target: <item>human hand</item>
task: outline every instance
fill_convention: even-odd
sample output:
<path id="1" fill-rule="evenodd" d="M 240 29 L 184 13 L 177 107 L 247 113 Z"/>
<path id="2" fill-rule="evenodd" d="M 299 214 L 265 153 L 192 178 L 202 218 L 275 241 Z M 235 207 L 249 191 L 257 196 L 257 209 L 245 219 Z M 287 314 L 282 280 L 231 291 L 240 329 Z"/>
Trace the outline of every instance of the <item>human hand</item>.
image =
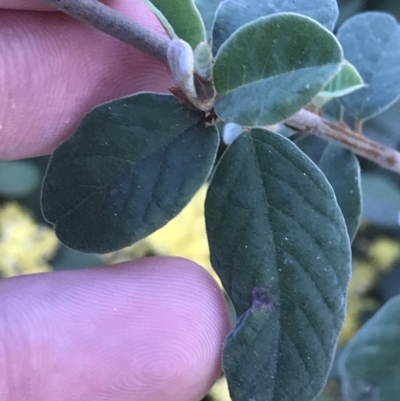
<path id="1" fill-rule="evenodd" d="M 0 281 L 0 401 L 199 401 L 220 374 L 222 341 L 231 326 L 226 303 L 216 283 L 206 271 L 192 262 L 183 259 L 156 257 L 100 268 L 23 276 Z M 166 66 L 128 46 L 58 12 L 32 11 L 37 7 L 43 10 L 43 6 L 33 0 L 0 0 L 0 7 L 31 11 L 0 11 L 0 159 L 15 159 L 46 154 L 71 135 L 86 112 L 99 103 L 142 90 L 166 91 L 172 82 Z M 110 5 L 157 32 L 164 32 L 157 20 L 139 0 L 113 0 Z"/>
<path id="2" fill-rule="evenodd" d="M 167 92 L 173 82 L 168 67 L 157 60 L 83 23 L 77 21 L 59 12 L 15 11 L 6 10 L 0 12 L 0 160 L 32 157 L 50 153 L 61 143 L 71 136 L 86 113 L 95 106 L 106 101 L 141 91 Z M 157 17 L 144 5 L 143 0 L 107 0 L 108 4 L 118 11 L 125 14 L 154 31 L 166 34 Z M 46 5 L 34 0 L 0 0 L 0 8 L 43 9 Z"/>

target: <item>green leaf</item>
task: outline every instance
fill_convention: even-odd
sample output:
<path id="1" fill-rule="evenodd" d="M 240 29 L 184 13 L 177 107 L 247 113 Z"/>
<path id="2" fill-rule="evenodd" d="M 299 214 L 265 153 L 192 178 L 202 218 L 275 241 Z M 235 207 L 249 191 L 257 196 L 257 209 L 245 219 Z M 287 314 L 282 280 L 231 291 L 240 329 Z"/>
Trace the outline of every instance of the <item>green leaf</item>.
<path id="1" fill-rule="evenodd" d="M 56 150 L 51 158 L 42 190 L 42 205 L 44 217 L 55 226 L 56 232 L 61 241 L 69 247 L 83 252 L 104 253 L 116 250 L 138 241 L 164 225 L 182 210 L 206 179 L 214 162 L 219 140 L 216 127 L 206 127 L 203 114 L 189 109 L 179 103 L 173 96 L 151 93 L 141 93 L 98 106 L 86 115 L 75 135 Z"/>
<path id="2" fill-rule="evenodd" d="M 387 302 L 361 329 L 350 341 L 344 350 L 339 361 L 340 374 L 346 400 L 353 401 L 361 394 L 372 393 L 380 393 L 379 397 L 374 399 L 381 401 L 398 401 L 400 385 L 400 296 L 396 296 Z"/>
<path id="3" fill-rule="evenodd" d="M 219 94 L 215 106 L 216 113 L 227 122 L 233 122 L 243 126 L 260 126 L 278 123 L 293 115 L 312 100 L 334 74 L 338 72 L 343 59 L 339 43 L 330 32 L 308 17 L 288 13 L 283 13 L 261 18 L 242 27 L 226 41 L 219 51 L 214 64 L 214 83 Z"/>
<path id="4" fill-rule="evenodd" d="M 338 8 L 336 0 L 293 0 L 289 1 L 285 0 L 270 0 L 266 1 L 244 0 L 224 0 L 217 10 L 214 23 L 212 29 L 212 48 L 215 55 L 223 43 L 240 27 L 261 17 L 268 16 L 273 14 L 290 12 L 307 16 L 317 21 L 328 29 L 332 31 L 335 25 L 338 15 Z"/>
<path id="5" fill-rule="evenodd" d="M 344 119 L 344 108 L 342 104 L 340 102 L 338 98 L 334 98 L 329 102 L 325 104 L 323 108 L 323 112 L 322 116 L 327 119 L 334 122 L 343 121 Z"/>
<path id="6" fill-rule="evenodd" d="M 206 225 L 212 263 L 235 307 L 239 318 L 224 350 L 224 367 L 233 401 L 253 399 L 259 401 L 310 401 L 320 392 L 326 380 L 333 357 L 337 338 L 344 319 L 346 290 L 350 272 L 350 244 L 344 220 L 332 189 L 325 177 L 312 161 L 289 140 L 278 134 L 260 129 L 252 129 L 241 134 L 226 151 L 217 167 L 209 188 L 205 204 Z"/>
<path id="7" fill-rule="evenodd" d="M 370 223 L 381 226 L 390 228 L 397 230 L 399 226 L 400 216 L 400 190 L 394 181 L 378 173 L 368 172 L 362 174 L 362 180 L 361 180 L 363 200 L 363 219 Z"/>
<path id="8" fill-rule="evenodd" d="M 339 30 L 337 36 L 343 47 L 345 58 L 357 68 L 366 86 L 356 92 L 341 98 L 341 102 L 350 113 L 362 120 L 368 119 L 384 111 L 399 99 L 400 95 L 400 28 L 395 18 L 388 14 L 376 12 L 370 12 L 357 15 L 345 22 Z"/>
<path id="9" fill-rule="evenodd" d="M 163 13 L 155 6 L 151 0 L 144 0 L 145 3 L 157 17 L 169 35 L 172 39 L 177 39 L 179 38 L 175 32 L 174 28 L 172 26 Z"/>
<path id="10" fill-rule="evenodd" d="M 363 81 L 361 77 L 355 67 L 348 62 L 349 61 L 344 60 L 340 70 L 323 89 L 313 100 L 312 102 L 317 108 L 321 108 L 329 101 L 334 98 L 343 96 L 353 92 L 363 87 L 364 86 Z"/>
<path id="11" fill-rule="evenodd" d="M 26 196 L 33 192 L 40 185 L 41 175 L 37 167 L 31 161 L 0 161 L 0 195 L 7 197 L 18 198 Z"/>
<path id="12" fill-rule="evenodd" d="M 361 185 L 360 168 L 358 160 L 352 152 L 342 147 L 313 136 L 306 136 L 294 141 L 295 143 L 303 152 L 309 156 L 325 175 L 334 190 L 337 200 L 345 219 L 349 236 L 351 240 L 353 240 L 359 224 L 361 212 Z"/>
<path id="13" fill-rule="evenodd" d="M 145 1 L 157 15 L 167 30 L 170 34 L 172 38 L 179 38 L 189 43 L 193 49 L 201 42 L 206 40 L 206 36 L 205 27 L 200 13 L 193 0 L 145 0 Z"/>
<path id="14" fill-rule="evenodd" d="M 234 401 L 251 399 L 272 400 L 274 390 L 276 369 L 278 357 L 279 341 L 279 311 L 272 306 L 261 306 L 247 310 L 237 322 L 231 333 L 229 333 L 225 341 L 223 357 L 223 364 L 225 373 L 228 379 L 230 393 Z M 248 392 L 248 382 L 263 383 L 263 387 L 265 391 L 262 398 L 254 397 L 254 394 Z M 268 363 L 254 365 L 255 360 L 254 353 L 259 353 L 262 349 L 262 356 L 268 357 Z"/>
<path id="15" fill-rule="evenodd" d="M 216 11 L 219 5 L 222 1 L 223 0 L 195 0 L 195 3 L 202 17 L 205 26 L 207 39 L 211 37 L 211 32 L 212 26 L 215 16 Z"/>

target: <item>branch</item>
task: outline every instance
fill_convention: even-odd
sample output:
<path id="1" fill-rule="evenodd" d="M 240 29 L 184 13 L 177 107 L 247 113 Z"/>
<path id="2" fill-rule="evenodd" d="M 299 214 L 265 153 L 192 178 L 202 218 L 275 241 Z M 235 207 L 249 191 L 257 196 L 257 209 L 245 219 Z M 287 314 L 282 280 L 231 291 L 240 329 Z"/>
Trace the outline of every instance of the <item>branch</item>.
<path id="1" fill-rule="evenodd" d="M 303 109 L 283 123 L 294 130 L 314 135 L 327 140 L 336 142 L 358 155 L 366 158 L 388 169 L 396 172 L 400 174 L 400 153 L 393 149 L 386 147 L 366 138 L 366 137 L 353 131 L 349 128 L 339 123 L 333 123 L 320 117 L 313 113 Z"/>
<path id="2" fill-rule="evenodd" d="M 170 39 L 151 31 L 137 23 L 131 19 L 119 13 L 97 0 L 41 0 L 45 3 L 79 20 L 88 24 L 101 31 L 134 47 L 143 52 L 152 56 L 167 64 L 167 52 L 170 41 Z"/>
<path id="3" fill-rule="evenodd" d="M 131 45 L 139 50 L 156 58 L 163 62 L 168 63 L 167 53 L 171 40 L 161 35 L 157 34 L 138 24 L 129 18 L 115 11 L 97 0 L 41 0 L 45 3 L 81 21 L 86 23 L 115 38 Z M 285 125 L 297 131 L 315 135 L 327 140 L 336 142 L 358 155 L 366 158 L 384 167 L 400 174 L 400 153 L 393 149 L 386 147 L 368 139 L 359 133 L 353 131 L 342 124 L 330 122 L 304 109 L 285 121 Z M 212 80 L 208 83 L 212 86 Z M 211 100 L 214 100 L 215 92 Z"/>

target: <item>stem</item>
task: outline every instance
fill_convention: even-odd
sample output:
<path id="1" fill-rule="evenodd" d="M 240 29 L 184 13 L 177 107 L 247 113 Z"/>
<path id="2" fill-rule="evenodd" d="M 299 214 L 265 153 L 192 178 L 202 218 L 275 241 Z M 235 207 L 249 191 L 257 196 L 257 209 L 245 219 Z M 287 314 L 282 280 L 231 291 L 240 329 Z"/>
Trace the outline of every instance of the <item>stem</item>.
<path id="1" fill-rule="evenodd" d="M 363 127 L 363 121 L 360 119 L 356 119 L 355 126 L 355 132 L 361 135 L 362 135 Z"/>
<path id="2" fill-rule="evenodd" d="M 161 35 L 157 34 L 138 24 L 129 18 L 115 11 L 97 0 L 41 0 L 45 3 L 79 20 L 88 24 L 113 37 L 131 45 L 141 51 L 163 62 L 168 63 L 167 53 L 171 40 Z M 303 109 L 284 122 L 287 126 L 295 130 L 317 136 L 327 140 L 336 142 L 358 155 L 366 158 L 390 170 L 400 173 L 400 153 L 393 149 L 386 147 L 368 139 L 340 123 L 332 123 L 309 111 Z M 357 126 L 358 131 L 362 129 L 361 121 Z"/>
<path id="3" fill-rule="evenodd" d="M 152 56 L 167 64 L 167 52 L 170 41 L 170 39 L 151 31 L 137 23 L 131 19 L 121 14 L 102 3 L 97 0 L 41 0 L 45 3 L 81 21 L 86 23 L 103 32 L 130 45 L 143 52 Z"/>
<path id="4" fill-rule="evenodd" d="M 396 172 L 400 174 L 400 153 L 393 149 L 386 147 L 368 139 L 364 136 L 357 133 L 340 123 L 333 123 L 318 116 L 308 111 L 303 109 L 292 117 L 285 121 L 285 125 L 295 130 L 314 135 L 330 141 L 336 142 L 358 155 L 366 158 L 388 169 Z"/>

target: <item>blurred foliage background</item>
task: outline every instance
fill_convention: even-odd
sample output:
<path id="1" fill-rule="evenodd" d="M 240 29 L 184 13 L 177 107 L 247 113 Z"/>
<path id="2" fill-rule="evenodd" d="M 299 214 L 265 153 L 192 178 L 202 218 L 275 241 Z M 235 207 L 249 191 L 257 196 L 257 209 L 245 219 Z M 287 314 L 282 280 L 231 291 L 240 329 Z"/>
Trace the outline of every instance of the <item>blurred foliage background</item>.
<path id="1" fill-rule="evenodd" d="M 214 275 L 209 260 L 203 213 L 203 206 L 206 189 L 205 185 L 184 211 L 166 226 L 141 242 L 129 248 L 107 255 L 85 254 L 71 250 L 59 243 L 51 227 L 43 220 L 40 209 L 40 184 L 45 173 L 48 157 L 20 161 L 0 162 L 0 277 L 9 277 L 22 274 L 67 269 L 77 269 L 157 254 L 183 256 L 198 262 Z M 363 221 L 353 244 L 353 276 L 350 284 L 346 320 L 339 341 L 338 353 L 366 321 L 390 298 L 400 293 L 400 176 L 385 170 L 365 160 L 360 159 L 362 170 L 363 204 Z M 381 115 L 366 122 L 364 129 L 364 135 L 400 151 L 400 104 L 397 103 Z M 400 0 L 338 0 L 340 11 L 339 25 L 355 13 L 370 10 L 378 10 L 390 12 L 400 20 Z M 341 401 L 340 385 L 333 366 L 330 381 L 317 401 Z M 205 399 L 219 401 L 230 401 L 223 376 Z"/>

